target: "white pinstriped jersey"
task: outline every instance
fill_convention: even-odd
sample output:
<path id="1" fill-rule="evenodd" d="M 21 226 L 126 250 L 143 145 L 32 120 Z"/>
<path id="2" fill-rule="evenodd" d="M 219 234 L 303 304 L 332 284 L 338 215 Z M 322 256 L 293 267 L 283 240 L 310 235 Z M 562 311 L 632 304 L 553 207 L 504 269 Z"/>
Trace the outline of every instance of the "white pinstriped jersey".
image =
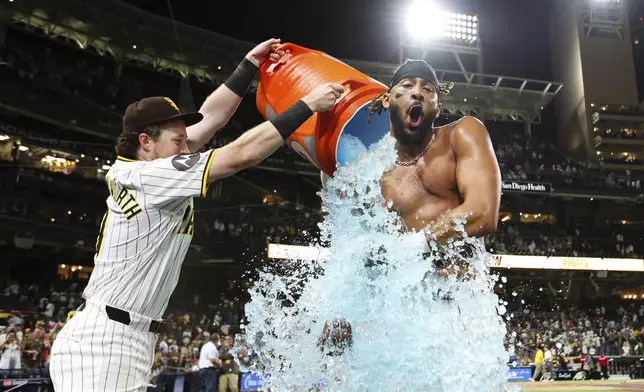
<path id="1" fill-rule="evenodd" d="M 110 193 L 107 202 L 107 211 L 103 219 L 96 247 L 95 266 L 83 295 L 86 300 L 102 303 L 124 310 L 140 314 L 155 319 L 161 319 L 179 277 L 180 269 L 194 233 L 194 217 L 193 196 L 205 196 L 207 175 L 216 150 L 206 152 L 182 155 L 151 161 L 133 161 L 119 157 L 105 176 Z"/>

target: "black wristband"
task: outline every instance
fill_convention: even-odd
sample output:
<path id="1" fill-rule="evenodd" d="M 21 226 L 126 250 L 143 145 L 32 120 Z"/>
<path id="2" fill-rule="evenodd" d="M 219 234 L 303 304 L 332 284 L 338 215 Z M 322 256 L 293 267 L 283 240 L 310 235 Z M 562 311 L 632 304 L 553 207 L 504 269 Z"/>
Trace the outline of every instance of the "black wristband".
<path id="1" fill-rule="evenodd" d="M 269 121 L 275 126 L 275 127 L 281 135 L 284 140 L 291 136 L 299 127 L 313 115 L 313 112 L 306 103 L 300 100 L 283 112 Z"/>
<path id="2" fill-rule="evenodd" d="M 251 84 L 259 68 L 246 58 L 244 58 L 224 84 L 239 97 L 243 97 Z"/>

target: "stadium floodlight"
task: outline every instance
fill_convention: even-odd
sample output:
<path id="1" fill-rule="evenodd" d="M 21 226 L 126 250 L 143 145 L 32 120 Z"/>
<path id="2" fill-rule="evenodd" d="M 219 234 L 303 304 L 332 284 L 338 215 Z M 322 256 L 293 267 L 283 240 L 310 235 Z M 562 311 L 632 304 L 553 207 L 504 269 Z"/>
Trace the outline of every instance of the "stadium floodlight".
<path id="1" fill-rule="evenodd" d="M 448 12 L 438 7 L 430 1 L 417 1 L 409 6 L 406 12 L 405 26 L 409 35 L 415 39 L 423 41 L 441 39 L 469 42 L 475 42 L 478 38 L 478 16 L 470 14 Z"/>

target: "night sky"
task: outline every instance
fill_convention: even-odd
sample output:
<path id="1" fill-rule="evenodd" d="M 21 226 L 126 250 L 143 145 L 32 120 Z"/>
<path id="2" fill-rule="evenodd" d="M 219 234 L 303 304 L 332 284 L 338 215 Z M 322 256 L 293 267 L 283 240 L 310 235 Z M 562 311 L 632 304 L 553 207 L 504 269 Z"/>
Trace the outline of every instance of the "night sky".
<path id="1" fill-rule="evenodd" d="M 271 37 L 281 38 L 283 42 L 290 42 L 324 51 L 336 57 L 343 58 L 398 63 L 397 50 L 399 37 L 398 33 L 403 27 L 404 12 L 401 0 L 329 0 L 321 1 L 299 0 L 266 1 L 224 0 L 170 0 L 176 20 L 239 39 L 258 42 Z M 445 2 L 453 12 L 470 12 L 479 14 L 485 73 L 545 80 L 552 80 L 549 53 L 548 17 L 552 9 L 550 0 L 451 0 Z M 126 2 L 162 16 L 169 16 L 167 0 L 126 0 Z"/>

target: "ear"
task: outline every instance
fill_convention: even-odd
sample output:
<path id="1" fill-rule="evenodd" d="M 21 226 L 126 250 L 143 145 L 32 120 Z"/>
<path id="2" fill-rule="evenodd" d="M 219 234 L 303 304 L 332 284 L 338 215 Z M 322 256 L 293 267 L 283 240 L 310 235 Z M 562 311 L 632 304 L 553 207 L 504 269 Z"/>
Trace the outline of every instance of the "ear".
<path id="1" fill-rule="evenodd" d="M 437 116 L 438 116 L 442 113 L 443 107 L 442 103 L 439 102 L 437 106 L 438 107 L 438 111 Z"/>
<path id="2" fill-rule="evenodd" d="M 151 143 L 152 139 L 150 137 L 147 133 L 140 133 L 138 137 L 139 144 L 143 150 L 147 152 L 151 151 Z"/>
<path id="3" fill-rule="evenodd" d="M 388 92 L 382 95 L 380 99 L 381 99 L 382 104 L 383 108 L 388 109 L 389 109 L 390 105 L 390 93 Z"/>

